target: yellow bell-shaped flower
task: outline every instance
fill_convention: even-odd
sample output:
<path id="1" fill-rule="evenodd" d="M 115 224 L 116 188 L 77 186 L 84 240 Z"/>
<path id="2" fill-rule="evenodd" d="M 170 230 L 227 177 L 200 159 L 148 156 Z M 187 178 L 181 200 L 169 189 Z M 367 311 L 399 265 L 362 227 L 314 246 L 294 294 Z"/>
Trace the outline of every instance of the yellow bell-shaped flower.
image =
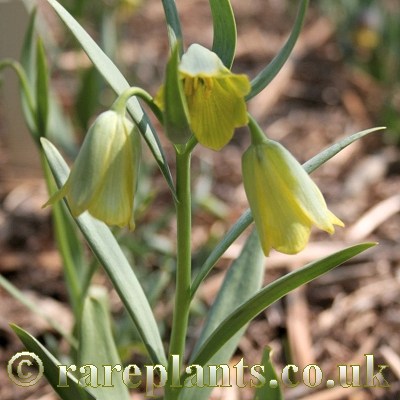
<path id="1" fill-rule="evenodd" d="M 248 120 L 246 106 L 244 97 L 250 92 L 250 83 L 247 76 L 242 74 L 235 74 L 225 67 L 217 55 L 211 51 L 197 44 L 192 44 L 182 58 L 179 69 L 183 82 L 183 86 L 189 112 L 191 128 L 197 140 L 203 145 L 214 150 L 219 150 L 230 141 L 236 128 L 247 124 Z"/>
<path id="2" fill-rule="evenodd" d="M 343 222 L 338 219 L 327 207 L 326 203 L 319 189 L 295 158 L 280 143 L 259 136 L 250 146 L 243 155 L 242 164 L 244 186 L 265 256 L 273 248 L 282 253 L 293 254 L 300 252 L 308 242 L 312 225 L 314 225 L 330 234 L 334 233 L 334 225 L 344 226 Z"/>
<path id="3" fill-rule="evenodd" d="M 123 112 L 118 112 L 110 110 L 100 114 L 89 130 L 67 180 L 63 187 L 51 197 L 45 205 L 52 204 L 65 196 L 73 215 L 78 216 L 86 210 L 94 217 L 110 225 L 127 226 L 131 229 L 135 228 L 134 215 L 134 196 L 136 188 L 141 149 L 140 144 L 140 134 L 132 122 L 125 117 Z"/>
<path id="4" fill-rule="evenodd" d="M 188 113 L 188 121 L 191 130 L 199 143 L 214 150 L 219 150 L 231 140 L 235 128 L 246 125 L 248 121 L 245 97 L 250 91 L 251 87 L 247 76 L 243 74 L 234 74 L 226 67 L 215 53 L 198 44 L 192 44 L 182 58 L 177 68 L 185 102 L 184 108 Z M 168 112 L 168 108 L 176 105 L 166 104 L 165 94 L 167 89 L 162 85 L 155 100 L 159 107 Z M 174 143 L 186 142 L 187 138 L 183 137 L 178 140 L 174 137 L 174 133 L 170 131 L 169 136 Z"/>

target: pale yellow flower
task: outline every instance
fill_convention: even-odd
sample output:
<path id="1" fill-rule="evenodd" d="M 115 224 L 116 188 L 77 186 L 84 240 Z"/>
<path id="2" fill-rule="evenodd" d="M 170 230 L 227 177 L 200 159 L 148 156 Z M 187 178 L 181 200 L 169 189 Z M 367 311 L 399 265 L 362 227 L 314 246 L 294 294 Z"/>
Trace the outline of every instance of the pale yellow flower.
<path id="1" fill-rule="evenodd" d="M 334 233 L 334 225 L 344 226 L 342 222 L 328 209 L 325 201 L 319 189 L 295 158 L 280 143 L 266 139 L 252 144 L 243 155 L 242 162 L 244 187 L 264 252 L 267 256 L 272 248 L 280 252 L 288 254 L 296 254 L 308 244 L 311 228 L 314 225 L 330 234 Z"/>
<path id="2" fill-rule="evenodd" d="M 103 113 L 99 116 L 89 130 L 67 180 L 63 187 L 50 198 L 46 205 L 52 204 L 65 196 L 73 215 L 78 216 L 86 210 L 94 217 L 110 225 L 127 226 L 131 229 L 135 228 L 134 215 L 134 198 L 137 182 L 137 178 L 140 156 L 140 136 L 136 127 L 121 113 L 111 110 Z"/>
<path id="3" fill-rule="evenodd" d="M 226 67 L 215 53 L 197 44 L 192 44 L 182 58 L 179 65 L 179 75 L 181 80 L 188 113 L 188 122 L 193 133 L 199 143 L 214 150 L 219 150 L 230 141 L 236 128 L 247 124 L 248 120 L 245 97 L 250 91 L 251 87 L 247 76 L 243 74 L 234 74 Z M 169 106 L 165 103 L 164 94 L 165 89 L 163 86 L 156 97 L 157 104 L 164 109 Z"/>
<path id="4" fill-rule="evenodd" d="M 197 44 L 192 44 L 182 58 L 179 68 L 183 81 L 183 86 L 189 112 L 191 128 L 198 141 L 205 146 L 218 151 L 231 140 L 235 128 L 245 125 L 248 121 L 246 106 L 244 96 L 250 92 L 250 83 L 246 75 L 233 74 L 222 62 L 215 53 Z"/>

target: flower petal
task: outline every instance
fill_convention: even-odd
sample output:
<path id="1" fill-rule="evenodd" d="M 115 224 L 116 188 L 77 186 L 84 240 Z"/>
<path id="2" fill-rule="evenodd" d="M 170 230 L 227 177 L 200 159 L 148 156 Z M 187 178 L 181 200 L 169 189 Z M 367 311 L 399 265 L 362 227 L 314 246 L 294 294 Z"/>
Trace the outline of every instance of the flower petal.
<path id="1" fill-rule="evenodd" d="M 134 229 L 134 194 L 136 189 L 141 150 L 140 143 L 140 133 L 130 120 L 125 117 L 125 109 L 121 112 L 112 109 L 101 114 L 90 128 L 66 182 L 61 189 L 52 196 L 45 205 L 51 204 L 65 196 L 72 213 L 75 217 L 87 210 L 95 217 L 111 225 L 124 226 L 128 225 L 130 229 Z"/>
<path id="2" fill-rule="evenodd" d="M 113 111 L 106 111 L 99 116 L 89 130 L 87 134 L 81 149 L 75 161 L 66 184 L 69 189 L 67 193 L 67 197 L 72 213 L 76 216 L 86 210 L 93 197 L 93 194 L 97 191 L 103 180 L 108 166 L 111 152 L 111 145 L 118 141 L 118 136 L 117 129 L 121 118 Z"/>
<path id="3" fill-rule="evenodd" d="M 252 146 L 245 153 L 243 157 L 243 169 L 244 183 L 247 196 L 261 241 L 264 253 L 268 255 L 271 248 L 287 254 L 294 254 L 302 250 L 308 242 L 312 222 L 298 205 L 283 181 L 274 171 L 270 169 L 269 161 L 262 152 L 265 151 L 259 146 Z"/>
<path id="4" fill-rule="evenodd" d="M 214 78 L 204 78 L 200 77 L 196 78 L 197 82 L 192 83 L 195 87 L 191 95 L 186 94 L 192 130 L 197 139 L 201 144 L 214 150 L 219 150 L 231 140 L 235 128 L 247 124 L 248 120 L 246 105 L 244 99 L 245 94 L 251 89 L 246 75 L 233 75 Z M 186 92 L 188 84 L 185 81 L 185 86 Z M 194 78 L 186 77 L 189 80 Z"/>
<path id="5" fill-rule="evenodd" d="M 191 44 L 185 54 L 182 57 L 181 62 L 179 68 L 182 73 L 189 75 L 193 77 L 201 75 L 211 76 L 212 75 L 216 75 L 222 72 L 230 72 L 224 65 L 217 55 L 213 52 L 202 46 L 198 44 Z"/>
<path id="6" fill-rule="evenodd" d="M 289 151 L 280 144 L 269 140 L 265 148 L 266 156 L 269 160 L 274 173 L 280 175 L 282 179 L 297 200 L 299 206 L 312 222 L 319 228 L 332 234 L 334 230 L 333 224 L 343 226 L 342 222 L 328 210 L 325 200 L 319 189 L 307 173 Z"/>
<path id="7" fill-rule="evenodd" d="M 293 156 L 279 143 L 266 139 L 256 144 L 252 144 L 243 156 L 242 162 L 244 187 L 261 241 L 264 252 L 267 256 L 271 248 L 287 254 L 295 254 L 302 250 L 306 245 L 309 239 L 312 224 L 330 233 L 334 232 L 333 224 L 338 225 L 344 225 L 327 207 L 324 198 L 316 185 Z"/>
<path id="8" fill-rule="evenodd" d="M 135 175 L 134 166 L 130 134 L 126 130 L 127 126 L 118 126 L 118 131 L 124 130 L 124 132 L 118 140 L 114 140 L 111 144 L 110 153 L 106 172 L 103 177 L 102 181 L 97 190 L 94 194 L 88 206 L 88 211 L 95 217 L 105 222 L 110 225 L 124 226 L 129 225 L 132 230 L 134 228 L 133 215 L 133 198 L 135 187 L 133 184 Z M 119 123 L 123 125 L 123 119 Z"/>
<path id="9" fill-rule="evenodd" d="M 248 120 L 245 100 L 245 96 L 250 92 L 251 86 L 247 76 L 234 74 L 226 67 L 215 53 L 197 44 L 192 44 L 182 58 L 179 69 L 183 82 L 183 86 L 188 108 L 191 128 L 198 141 L 205 146 L 215 150 L 221 149 L 232 138 L 235 128 L 247 124 Z"/>

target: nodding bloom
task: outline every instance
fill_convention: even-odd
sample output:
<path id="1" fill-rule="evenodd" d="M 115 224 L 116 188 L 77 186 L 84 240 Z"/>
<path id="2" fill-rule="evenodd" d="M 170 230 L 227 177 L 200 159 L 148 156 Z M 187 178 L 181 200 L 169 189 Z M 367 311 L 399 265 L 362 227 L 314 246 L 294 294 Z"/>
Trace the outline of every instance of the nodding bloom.
<path id="1" fill-rule="evenodd" d="M 78 216 L 86 210 L 94 217 L 110 225 L 127 226 L 131 229 L 135 228 L 134 215 L 134 196 L 136 188 L 141 149 L 140 144 L 140 134 L 132 122 L 125 117 L 124 112 L 118 112 L 111 110 L 101 113 L 88 131 L 81 149 L 76 159 L 66 182 L 49 200 L 44 206 L 52 204 L 66 196 L 71 211 L 74 216 Z"/>
<path id="2" fill-rule="evenodd" d="M 262 139 L 258 136 L 243 155 L 242 162 L 243 179 L 245 190 L 264 252 L 267 257 L 272 247 L 280 252 L 288 254 L 295 254 L 301 251 L 308 243 L 312 225 L 316 225 L 320 229 L 333 234 L 335 225 L 344 226 L 343 222 L 336 217 L 327 207 L 325 200 L 319 189 L 295 158 L 280 144 L 267 138 L 263 135 Z"/>
<path id="3" fill-rule="evenodd" d="M 179 65 L 179 73 L 188 110 L 191 130 L 199 143 L 214 150 L 219 150 L 231 140 L 235 128 L 246 125 L 248 121 L 245 97 L 250 91 L 250 83 L 247 76 L 243 74 L 234 74 L 226 67 L 215 53 L 197 44 L 192 44 L 182 58 Z M 160 95 L 163 92 L 162 88 L 156 98 L 163 108 L 169 105 L 164 105 Z"/>

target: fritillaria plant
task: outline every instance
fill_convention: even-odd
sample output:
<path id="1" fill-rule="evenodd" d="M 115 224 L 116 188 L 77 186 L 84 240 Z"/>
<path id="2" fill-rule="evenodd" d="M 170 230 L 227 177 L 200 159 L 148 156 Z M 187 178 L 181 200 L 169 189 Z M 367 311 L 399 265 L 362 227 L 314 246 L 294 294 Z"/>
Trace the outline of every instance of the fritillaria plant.
<path id="1" fill-rule="evenodd" d="M 74 332 L 64 335 L 71 344 L 71 358 L 80 365 L 111 365 L 121 363 L 110 325 L 108 310 L 103 301 L 104 294 L 91 290 L 91 272 L 82 272 L 86 266 L 77 265 L 75 250 L 78 240 L 70 224 L 70 214 L 108 276 L 136 327 L 151 364 L 159 375 L 157 383 L 152 385 L 165 400 L 208 399 L 212 390 L 209 372 L 199 376 L 199 368 L 228 363 L 248 323 L 270 305 L 294 289 L 312 280 L 372 246 L 370 242 L 352 246 L 290 273 L 262 288 L 263 270 L 272 249 L 289 254 L 296 254 L 308 244 L 312 225 L 333 235 L 334 225 L 343 226 L 343 222 L 329 210 L 323 196 L 309 174 L 345 147 L 373 130 L 356 133 L 320 153 L 303 166 L 281 144 L 266 136 L 247 109 L 247 102 L 268 86 L 288 58 L 300 33 L 308 4 L 308 0 L 300 0 L 298 14 L 289 38 L 274 60 L 253 78 L 230 71 L 235 57 L 236 29 L 234 15 L 229 0 L 210 0 L 214 32 L 212 49 L 194 43 L 185 48 L 176 6 L 174 0 L 162 0 L 170 45 L 170 55 L 166 66 L 164 83 L 153 97 L 145 89 L 129 84 L 120 71 L 66 9 L 55 0 L 47 0 L 76 38 L 95 66 L 117 95 L 114 103 L 94 121 L 70 170 L 55 146 L 49 140 L 49 129 L 45 122 L 49 117 L 47 73 L 42 44 L 35 56 L 36 85 L 32 85 L 31 74 L 15 62 L 3 61 L 0 66 L 12 65 L 20 77 L 27 120 L 38 145 L 51 195 L 46 205 L 52 205 L 57 236 L 76 324 Z M 135 239 L 135 192 L 141 184 L 138 171 L 141 164 L 141 138 L 149 148 L 169 188 L 176 213 L 176 283 L 171 335 L 163 342 L 150 304 L 135 273 L 135 267 L 130 265 L 108 226 L 128 227 Z M 198 145 L 221 152 L 232 138 L 236 128 L 246 126 L 252 142 L 242 157 L 243 183 L 250 207 L 220 240 L 194 277 L 192 273 L 192 244 L 191 155 Z M 59 385 L 59 362 L 35 339 L 21 328 L 13 328 L 29 350 L 39 354 L 45 365 L 46 377 L 62 399 L 129 399 L 129 388 L 126 379 L 113 378 L 113 387 L 96 386 L 86 370 L 68 372 L 69 388 Z M 194 349 L 189 352 L 186 343 L 191 304 L 199 287 L 228 247 L 255 221 L 255 227 L 248 237 L 239 256 L 230 267 L 216 299 L 208 314 Z M 171 174 L 159 137 L 165 133 L 175 151 L 175 178 Z M 279 388 L 259 385 L 254 398 L 281 398 Z M 141 105 L 143 101 L 154 114 L 163 129 L 158 133 Z M 260 361 L 265 370 L 272 371 L 268 348 Z M 34 35 L 32 28 L 28 33 L 29 43 Z M 151 389 L 146 395 L 155 395 Z M 53 176 L 58 187 L 54 187 Z"/>

